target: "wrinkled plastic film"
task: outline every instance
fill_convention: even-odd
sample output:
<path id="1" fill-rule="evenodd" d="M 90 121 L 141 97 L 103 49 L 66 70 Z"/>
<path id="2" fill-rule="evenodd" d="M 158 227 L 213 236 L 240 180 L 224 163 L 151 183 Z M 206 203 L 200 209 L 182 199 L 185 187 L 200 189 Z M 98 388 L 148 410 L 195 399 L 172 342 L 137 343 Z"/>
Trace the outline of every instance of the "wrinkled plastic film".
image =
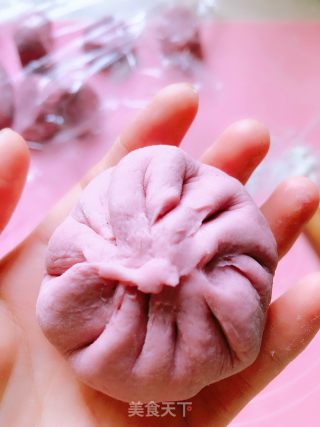
<path id="1" fill-rule="evenodd" d="M 188 1 L 184 3 L 172 1 L 145 2 L 123 2 L 117 7 L 113 4 L 111 9 L 100 0 L 92 1 L 69 2 L 58 0 L 39 3 L 28 3 L 16 2 L 13 8 L 10 1 L 2 13 L 2 26 L 8 29 L 8 44 L 13 57 L 17 57 L 15 70 L 10 73 L 8 80 L 13 87 L 15 108 L 9 120 L 13 128 L 23 135 L 33 149 L 42 149 L 50 142 L 67 142 L 72 138 L 82 137 L 100 128 L 97 122 L 98 116 L 108 116 L 109 105 L 121 104 L 117 87 L 127 79 L 131 78 L 135 68 L 139 67 L 139 74 L 158 79 L 166 73 L 168 67 L 175 68 L 182 73 L 181 78 L 195 80 L 191 69 L 196 69 L 202 57 L 198 14 L 201 8 L 199 2 Z M 150 49 L 155 52 L 155 60 L 151 67 L 142 60 L 143 55 L 140 39 L 153 38 Z M 81 113 L 85 102 L 76 104 L 84 90 L 89 102 L 95 108 L 95 114 L 91 111 L 88 117 Z M 67 112 L 71 109 L 80 111 L 81 126 L 77 126 L 77 119 L 69 120 Z M 123 101 L 126 106 L 141 105 L 141 99 L 136 100 L 127 96 Z M 208 1 L 202 4 L 202 13 L 205 7 Z M 114 88 L 109 92 L 110 81 Z"/>

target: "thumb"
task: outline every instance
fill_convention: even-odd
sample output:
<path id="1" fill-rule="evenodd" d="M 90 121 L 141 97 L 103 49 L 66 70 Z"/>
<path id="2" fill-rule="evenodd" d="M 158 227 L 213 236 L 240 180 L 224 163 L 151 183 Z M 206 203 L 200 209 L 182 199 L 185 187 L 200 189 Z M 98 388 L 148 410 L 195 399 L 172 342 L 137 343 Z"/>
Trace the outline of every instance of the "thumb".
<path id="1" fill-rule="evenodd" d="M 9 129 L 3 129 L 0 133 L 0 232 L 2 231 L 10 219 L 19 199 L 25 183 L 29 164 L 29 150 L 23 138 L 13 131 Z"/>

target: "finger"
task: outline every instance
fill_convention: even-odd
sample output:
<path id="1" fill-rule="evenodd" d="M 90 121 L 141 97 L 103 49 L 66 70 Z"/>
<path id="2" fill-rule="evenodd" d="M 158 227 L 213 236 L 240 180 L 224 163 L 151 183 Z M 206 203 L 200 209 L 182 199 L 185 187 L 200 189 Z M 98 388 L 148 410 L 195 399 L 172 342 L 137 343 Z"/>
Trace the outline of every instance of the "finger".
<path id="1" fill-rule="evenodd" d="M 249 367 L 238 374 L 206 388 L 202 392 L 205 398 L 212 400 L 215 405 L 217 400 L 222 404 L 222 408 L 228 408 L 220 414 L 225 420 L 225 425 L 257 394 L 266 386 L 294 359 L 302 352 L 319 330 L 320 326 L 320 273 L 314 273 L 293 287 L 271 304 L 269 308 L 266 326 L 259 355 L 255 362 Z"/>
<path id="2" fill-rule="evenodd" d="M 310 242 L 319 256 L 320 258 L 320 209 L 318 209 L 316 213 L 306 225 L 305 230 L 305 232 Z"/>
<path id="3" fill-rule="evenodd" d="M 197 112 L 198 106 L 198 96 L 191 85 L 182 83 L 171 85 L 161 90 L 139 114 L 116 141 L 103 159 L 88 172 L 82 180 L 80 184 L 74 187 L 57 205 L 43 222 L 36 230 L 36 235 L 46 242 L 56 227 L 64 218 L 75 203 L 79 196 L 83 187 L 98 174 L 107 168 L 115 164 L 125 155 L 129 152 L 135 149 L 154 144 L 158 144 L 179 145 L 181 141 L 191 124 Z"/>
<path id="4" fill-rule="evenodd" d="M 29 150 L 24 140 L 16 133 L 9 129 L 5 129 L 0 132 L 0 199 L 1 203 L 0 214 L 0 230 L 1 232 L 8 222 L 14 210 L 19 199 L 25 183 L 29 164 Z"/>
<path id="5" fill-rule="evenodd" d="M 18 335 L 16 325 L 12 318 L 12 315 L 7 308 L 3 302 L 1 302 L 0 307 L 0 374 L 0 398 L 2 399 L 11 376 L 12 370 L 14 368 L 16 352 L 17 352 L 17 339 Z"/>
<path id="6" fill-rule="evenodd" d="M 184 83 L 169 85 L 157 93 L 149 103 L 125 129 L 106 155 L 85 177 L 83 183 L 85 185 L 96 175 L 107 168 L 114 165 L 125 155 L 132 150 L 155 144 L 179 145 L 194 119 L 198 109 L 198 96 L 194 89 L 190 84 Z"/>
<path id="7" fill-rule="evenodd" d="M 261 208 L 262 212 L 267 219 L 277 242 L 279 256 L 282 257 L 288 251 L 302 231 L 303 227 L 314 214 L 319 204 L 319 191 L 316 185 L 304 177 L 296 177 L 288 179 L 278 186 Z"/>
<path id="8" fill-rule="evenodd" d="M 267 153 L 269 148 L 270 142 L 269 132 L 263 124 L 251 119 L 247 119 L 236 122 L 227 128 L 216 141 L 201 157 L 202 162 L 216 167 L 220 169 L 244 183 L 248 180 L 250 176 L 263 159 Z"/>
<path id="9" fill-rule="evenodd" d="M 314 273 L 304 279 L 271 304 L 268 313 L 267 322 L 262 344 L 261 351 L 258 358 L 254 364 L 246 370 L 240 374 L 247 384 L 250 384 L 251 389 L 255 394 L 262 389 L 271 381 L 294 359 L 304 350 L 318 331 L 320 327 L 320 273 Z"/>

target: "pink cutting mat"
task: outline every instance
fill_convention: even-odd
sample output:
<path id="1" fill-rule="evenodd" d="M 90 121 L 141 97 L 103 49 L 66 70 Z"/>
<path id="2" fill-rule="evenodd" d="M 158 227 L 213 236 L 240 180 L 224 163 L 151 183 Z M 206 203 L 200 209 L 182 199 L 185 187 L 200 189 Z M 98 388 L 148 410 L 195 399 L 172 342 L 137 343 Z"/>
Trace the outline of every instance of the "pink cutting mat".
<path id="1" fill-rule="evenodd" d="M 198 117 L 182 146 L 196 157 L 212 143 L 221 130 L 232 121 L 247 117 L 257 118 L 268 125 L 272 132 L 273 147 L 267 161 L 267 167 L 257 174 L 250 188 L 258 200 L 262 200 L 274 184 L 287 174 L 285 160 L 290 158 L 290 150 L 299 144 L 316 154 L 320 147 L 320 83 L 320 57 L 319 53 L 320 23 L 204 23 L 202 32 L 206 61 L 187 75 L 167 68 L 159 73 L 160 58 L 154 39 L 147 34 L 140 38 L 137 69 L 125 78 L 104 77 L 94 83 L 99 86 L 106 104 L 105 119 L 101 122 L 102 133 L 95 140 L 73 141 L 63 144 L 46 146 L 42 152 L 33 152 L 31 170 L 25 191 L 14 216 L 1 238 L 0 253 L 5 253 L 28 234 L 52 206 L 110 146 L 115 137 L 136 112 L 157 89 L 173 81 L 189 80 L 197 82 L 200 94 L 200 109 Z M 320 422 L 318 411 L 320 392 L 319 336 L 296 361 L 245 408 L 231 426 L 301 426 L 317 427 Z M 319 269 L 320 263 L 305 239 L 301 238 L 287 257 L 281 262 L 275 282 L 274 293 L 276 297 L 306 274 Z M 307 173 L 316 162 L 315 157 L 304 159 Z M 15 72 L 16 62 L 15 58 L 7 67 Z M 7 43 L 8 52 L 14 57 L 11 46 Z"/>

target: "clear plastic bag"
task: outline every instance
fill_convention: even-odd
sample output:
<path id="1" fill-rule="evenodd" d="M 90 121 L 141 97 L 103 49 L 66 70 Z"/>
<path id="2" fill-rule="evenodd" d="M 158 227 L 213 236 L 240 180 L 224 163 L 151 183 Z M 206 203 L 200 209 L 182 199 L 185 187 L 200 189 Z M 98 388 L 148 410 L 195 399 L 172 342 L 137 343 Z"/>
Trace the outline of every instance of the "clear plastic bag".
<path id="1" fill-rule="evenodd" d="M 56 0 L 37 4 L 17 2 L 2 11 L 2 27 L 8 39 L 3 41 L 7 46 L 9 57 L 13 58 L 14 66 L 9 79 L 15 93 L 15 110 L 10 118 L 14 128 L 26 138 L 31 148 L 42 149 L 47 142 L 65 142 L 97 130 L 96 119 L 100 112 L 106 115 L 109 107 L 120 102 L 117 93 L 109 94 L 108 79 L 114 86 L 116 79 L 120 85 L 135 69 L 138 63 L 140 71 L 148 73 L 148 64 L 143 64 L 145 55 L 140 50 L 140 39 L 150 38 L 155 54 L 155 61 L 152 66 L 156 71 L 154 77 L 161 74 L 168 66 L 190 75 L 202 58 L 202 52 L 197 12 L 199 3 L 154 1 L 151 5 L 141 0 L 133 3 L 128 1 L 119 2 L 118 7 L 114 1 L 111 9 L 102 1 L 86 1 L 76 2 Z M 66 105 L 66 99 L 76 105 L 82 126 L 78 126 L 77 120 L 69 120 Z M 85 108 L 84 96 L 78 105 L 79 93 L 85 91 L 92 108 Z M 86 118 L 86 111 L 91 114 Z M 87 126 L 84 130 L 84 120 Z"/>

